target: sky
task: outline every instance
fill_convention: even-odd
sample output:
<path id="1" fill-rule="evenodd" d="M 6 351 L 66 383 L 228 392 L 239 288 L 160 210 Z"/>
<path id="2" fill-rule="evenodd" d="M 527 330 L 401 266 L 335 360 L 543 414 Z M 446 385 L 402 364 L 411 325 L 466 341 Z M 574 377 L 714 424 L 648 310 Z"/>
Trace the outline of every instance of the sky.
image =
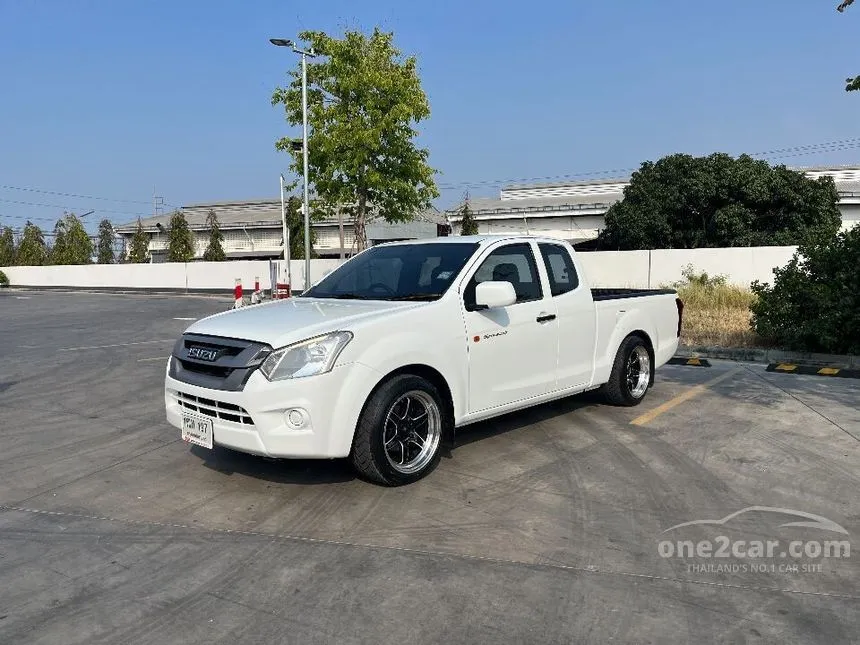
<path id="1" fill-rule="evenodd" d="M 27 217 L 47 230 L 64 211 L 95 212 L 86 218 L 90 231 L 102 217 L 122 224 L 153 213 L 153 196 L 168 209 L 188 203 L 278 197 L 280 172 L 288 173 L 288 157 L 274 149 L 278 137 L 301 135 L 270 102 L 272 92 L 300 62 L 290 50 L 270 45 L 269 37 L 295 38 L 301 30 L 321 30 L 337 36 L 347 29 L 391 31 L 403 54 L 416 56 L 432 116 L 418 124 L 418 144 L 428 149 L 442 194 L 436 205 L 448 209 L 468 194 L 493 197 L 504 184 L 552 179 L 623 176 L 643 162 L 676 152 L 741 154 L 795 149 L 765 157 L 792 166 L 860 163 L 860 93 L 844 93 L 844 78 L 860 74 L 860 5 L 838 14 L 835 0 L 726 0 L 711 2 L 660 0 L 405 1 L 397 0 L 312 1 L 240 0 L 0 0 L 0 225 L 22 226 Z"/>

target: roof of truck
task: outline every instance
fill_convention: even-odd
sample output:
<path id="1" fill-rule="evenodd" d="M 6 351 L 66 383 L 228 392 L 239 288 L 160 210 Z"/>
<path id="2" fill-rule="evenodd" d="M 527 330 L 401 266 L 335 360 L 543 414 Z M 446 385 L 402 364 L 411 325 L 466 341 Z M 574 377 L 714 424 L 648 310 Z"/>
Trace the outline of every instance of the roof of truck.
<path id="1" fill-rule="evenodd" d="M 459 235 L 430 238 L 424 238 L 387 242 L 383 243 L 387 245 L 406 244 L 424 244 L 447 243 L 476 243 L 493 242 L 503 240 L 516 240 L 549 239 L 542 236 L 522 234 L 485 234 L 483 235 L 473 235 L 465 236 Z"/>

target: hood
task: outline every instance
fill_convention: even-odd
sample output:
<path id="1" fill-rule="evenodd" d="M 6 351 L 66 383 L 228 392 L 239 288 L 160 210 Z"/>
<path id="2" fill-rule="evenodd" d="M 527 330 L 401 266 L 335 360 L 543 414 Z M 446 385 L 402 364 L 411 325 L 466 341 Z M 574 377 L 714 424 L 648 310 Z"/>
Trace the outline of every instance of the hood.
<path id="1" fill-rule="evenodd" d="M 186 329 L 186 333 L 194 333 L 267 343 L 275 349 L 320 334 L 338 330 L 348 330 L 352 324 L 375 317 L 385 315 L 395 310 L 411 309 L 428 303 L 385 301 L 357 301 L 305 298 L 289 298 L 268 303 L 248 306 L 207 317 L 196 322 Z"/>

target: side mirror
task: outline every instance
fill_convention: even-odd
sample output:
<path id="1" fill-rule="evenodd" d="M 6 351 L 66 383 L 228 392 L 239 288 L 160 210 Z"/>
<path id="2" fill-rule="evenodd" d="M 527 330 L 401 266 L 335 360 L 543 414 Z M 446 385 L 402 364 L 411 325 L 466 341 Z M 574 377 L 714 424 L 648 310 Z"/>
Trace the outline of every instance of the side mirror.
<path id="1" fill-rule="evenodd" d="M 517 296 L 513 286 L 510 282 L 504 281 L 488 281 L 477 284 L 475 292 L 475 301 L 478 309 L 503 307 L 515 304 Z"/>

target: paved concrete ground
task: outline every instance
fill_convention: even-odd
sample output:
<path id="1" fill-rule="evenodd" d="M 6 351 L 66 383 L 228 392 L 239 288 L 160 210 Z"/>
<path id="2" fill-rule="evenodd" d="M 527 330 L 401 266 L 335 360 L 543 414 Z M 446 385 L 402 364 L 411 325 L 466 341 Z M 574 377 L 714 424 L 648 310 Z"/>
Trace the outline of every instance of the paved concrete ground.
<path id="1" fill-rule="evenodd" d="M 667 366 L 645 403 L 633 409 L 610 408 L 591 395 L 579 397 L 470 427 L 433 475 L 410 487 L 386 490 L 355 479 L 344 462 L 275 462 L 234 453 L 189 448 L 163 420 L 161 388 L 166 354 L 187 321 L 229 307 L 229 299 L 4 292 L 0 298 L 0 643 L 83 643 L 563 643 L 860 642 L 860 552 L 845 558 L 779 558 L 789 541 L 845 540 L 860 550 L 860 381 L 766 373 L 763 366 L 715 362 L 711 368 Z M 773 558 L 660 557 L 658 543 L 710 540 L 716 552 L 721 535 L 733 540 L 780 540 Z M 848 531 L 781 525 L 812 520 L 767 508 L 816 514 Z M 671 526 L 696 520 L 717 520 L 755 506 L 722 525 Z"/>

